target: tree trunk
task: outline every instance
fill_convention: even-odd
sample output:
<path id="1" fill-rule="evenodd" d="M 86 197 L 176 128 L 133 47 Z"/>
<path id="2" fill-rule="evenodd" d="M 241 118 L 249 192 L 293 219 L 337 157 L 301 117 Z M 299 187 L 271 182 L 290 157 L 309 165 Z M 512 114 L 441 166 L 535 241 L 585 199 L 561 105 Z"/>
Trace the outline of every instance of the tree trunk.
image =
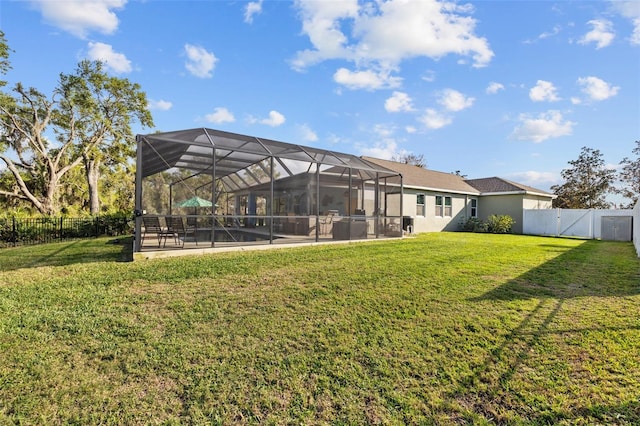
<path id="1" fill-rule="evenodd" d="M 100 213 L 99 184 L 98 186 L 99 176 L 99 169 L 100 165 L 98 160 L 91 158 L 85 153 L 83 156 L 84 161 L 86 178 L 89 191 L 89 198 L 90 212 L 92 215 L 96 215 Z"/>

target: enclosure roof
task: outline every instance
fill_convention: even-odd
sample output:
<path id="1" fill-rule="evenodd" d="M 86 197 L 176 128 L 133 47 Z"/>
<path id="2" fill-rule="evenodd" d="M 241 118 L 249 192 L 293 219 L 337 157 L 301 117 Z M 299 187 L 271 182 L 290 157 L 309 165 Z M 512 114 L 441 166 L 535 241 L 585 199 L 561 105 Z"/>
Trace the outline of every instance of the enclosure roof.
<path id="1" fill-rule="evenodd" d="M 140 149 L 142 176 L 149 176 L 175 167 L 191 170 L 197 173 L 210 172 L 214 166 L 213 149 L 215 149 L 215 164 L 216 176 L 228 176 L 270 157 L 358 169 L 383 176 L 395 176 L 399 174 L 382 166 L 353 155 L 267 139 L 206 128 L 191 129 L 143 135 L 137 135 Z"/>

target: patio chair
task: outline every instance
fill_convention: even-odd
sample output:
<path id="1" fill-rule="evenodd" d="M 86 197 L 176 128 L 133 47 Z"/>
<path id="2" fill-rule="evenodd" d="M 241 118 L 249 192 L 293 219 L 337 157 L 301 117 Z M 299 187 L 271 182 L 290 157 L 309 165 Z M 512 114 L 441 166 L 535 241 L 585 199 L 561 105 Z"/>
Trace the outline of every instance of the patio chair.
<path id="1" fill-rule="evenodd" d="M 329 211 L 324 217 L 320 218 L 320 234 L 323 235 L 330 234 L 331 232 L 333 221 L 334 216 L 336 215 L 335 211 Z"/>
<path id="2" fill-rule="evenodd" d="M 196 229 L 191 227 L 185 226 L 184 222 L 182 217 L 165 216 L 166 221 L 168 229 L 171 235 L 173 235 L 175 240 L 176 244 L 180 245 L 180 241 L 182 241 L 181 245 L 184 249 L 184 244 L 186 241 L 188 235 L 191 234 L 197 246 L 198 243 L 197 238 Z M 165 240 L 165 246 L 166 244 L 166 238 Z"/>
<path id="3" fill-rule="evenodd" d="M 163 237 L 166 245 L 166 238 L 170 235 L 174 234 L 161 226 L 159 216 L 143 216 L 143 228 L 141 238 L 141 243 L 144 244 L 144 239 L 147 233 L 151 234 L 155 234 L 158 240 L 158 247 L 160 247 Z"/>

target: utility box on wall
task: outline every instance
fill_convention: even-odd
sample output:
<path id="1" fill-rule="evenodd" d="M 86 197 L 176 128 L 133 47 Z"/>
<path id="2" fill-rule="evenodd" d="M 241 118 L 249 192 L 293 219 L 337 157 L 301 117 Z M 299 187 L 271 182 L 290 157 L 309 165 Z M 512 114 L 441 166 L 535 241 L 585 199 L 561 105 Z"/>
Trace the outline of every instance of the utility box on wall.
<path id="1" fill-rule="evenodd" d="M 629 216 L 602 216 L 601 221 L 601 240 L 618 241 L 632 241 L 632 229 L 633 217 Z"/>

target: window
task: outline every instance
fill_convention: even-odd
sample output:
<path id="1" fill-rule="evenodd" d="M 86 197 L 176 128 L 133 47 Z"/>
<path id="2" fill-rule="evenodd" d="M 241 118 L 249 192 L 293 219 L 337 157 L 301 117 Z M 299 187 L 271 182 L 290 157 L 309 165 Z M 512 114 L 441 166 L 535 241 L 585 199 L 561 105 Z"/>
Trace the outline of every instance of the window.
<path id="1" fill-rule="evenodd" d="M 436 195 L 435 198 L 435 215 L 443 217 L 443 216 L 452 217 L 452 201 L 451 197 Z"/>
<path id="2" fill-rule="evenodd" d="M 477 199 L 474 198 L 470 200 L 471 202 L 471 209 L 470 213 L 471 217 L 476 218 L 477 218 Z"/>
<path id="3" fill-rule="evenodd" d="M 425 215 L 425 194 L 416 194 L 416 215 L 423 216 Z"/>
<path id="4" fill-rule="evenodd" d="M 452 216 L 452 198 L 450 197 L 444 197 L 445 205 L 445 216 L 450 217 Z"/>

